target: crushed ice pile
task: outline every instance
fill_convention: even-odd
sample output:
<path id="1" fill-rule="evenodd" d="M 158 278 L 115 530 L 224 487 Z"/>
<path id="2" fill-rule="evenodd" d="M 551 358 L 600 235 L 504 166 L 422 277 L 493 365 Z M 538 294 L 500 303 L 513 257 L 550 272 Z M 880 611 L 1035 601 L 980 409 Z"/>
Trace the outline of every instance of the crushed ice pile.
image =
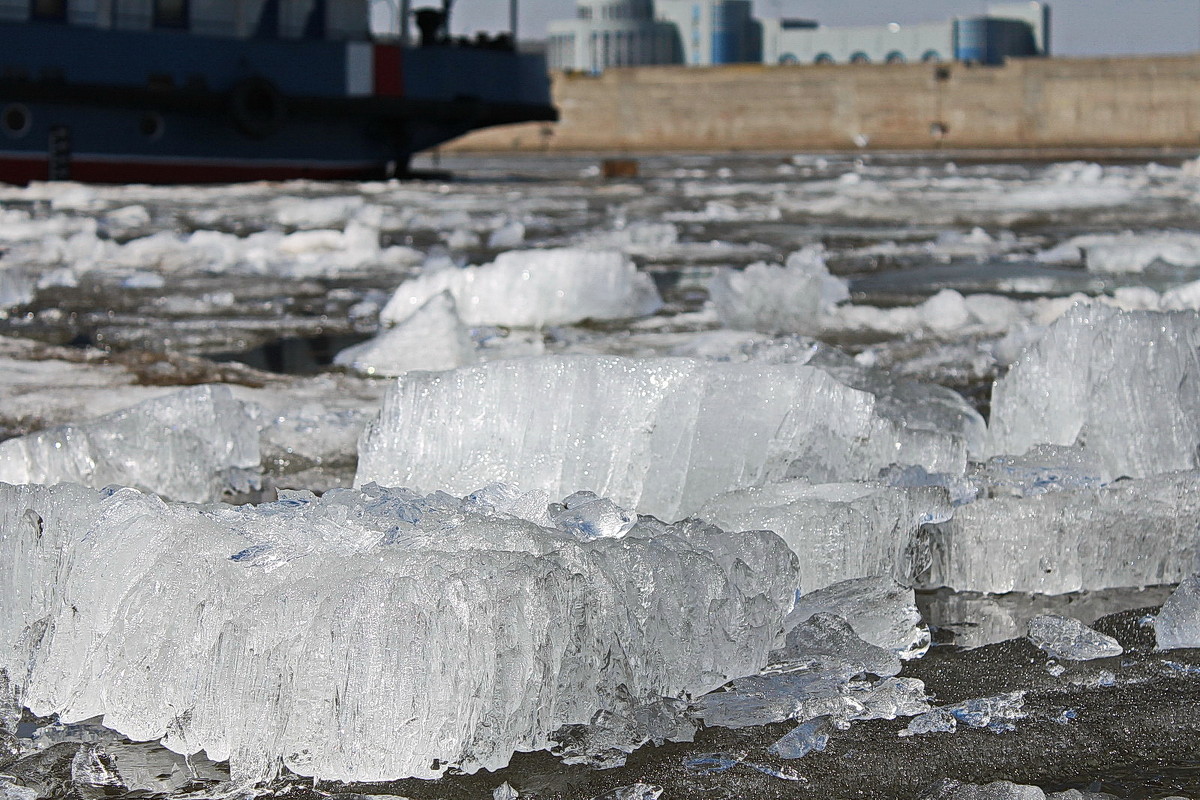
<path id="1" fill-rule="evenodd" d="M 514 751 L 547 747 L 558 728 L 665 698 L 702 693 L 762 665 L 796 591 L 795 558 L 779 538 L 768 532 L 730 533 L 693 521 L 670 526 L 648 517 L 613 531 L 606 506 L 594 514 L 600 535 L 579 535 L 579 504 L 567 525 L 555 527 L 545 497 L 496 486 L 461 498 L 376 487 L 289 494 L 274 503 L 239 508 L 172 504 L 132 489 L 99 492 L 76 485 L 0 487 L 0 637 L 13 646 L 0 651 L 0 667 L 15 678 L 23 705 L 69 722 L 103 715 L 106 725 L 135 740 L 162 738 L 168 749 L 230 760 L 235 777 L 262 778 L 282 765 L 297 773 L 341 780 L 378 780 L 403 776 L 437 777 L 449 766 L 469 771 L 502 767 Z"/>

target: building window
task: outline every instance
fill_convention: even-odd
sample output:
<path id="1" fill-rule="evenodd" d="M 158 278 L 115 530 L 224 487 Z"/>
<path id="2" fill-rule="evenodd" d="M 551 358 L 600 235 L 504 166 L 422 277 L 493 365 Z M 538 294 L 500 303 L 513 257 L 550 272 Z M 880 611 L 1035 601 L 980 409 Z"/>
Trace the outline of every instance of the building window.
<path id="1" fill-rule="evenodd" d="M 823 52 L 817 55 L 814 60 L 814 64 L 831 64 L 835 63 L 834 58 L 828 53 Z"/>
<path id="2" fill-rule="evenodd" d="M 906 62 L 906 59 L 903 53 L 899 51 L 890 51 L 885 58 L 886 63 L 891 64 L 901 64 Z"/>
<path id="3" fill-rule="evenodd" d="M 32 0 L 30 11 L 32 19 L 42 21 L 66 22 L 67 16 L 67 0 Z"/>
<path id="4" fill-rule="evenodd" d="M 858 51 L 850 56 L 850 63 L 861 64 L 870 63 L 870 58 L 864 51 Z"/>
<path id="5" fill-rule="evenodd" d="M 155 28 L 184 29 L 188 28 L 188 0 L 154 0 L 153 23 Z"/>
<path id="6" fill-rule="evenodd" d="M 786 52 L 779 57 L 778 63 L 787 65 L 799 63 L 799 59 L 794 53 Z"/>
<path id="7" fill-rule="evenodd" d="M 941 63 L 942 58 L 939 52 L 931 49 L 926 51 L 921 57 L 921 61 L 925 63 Z"/>

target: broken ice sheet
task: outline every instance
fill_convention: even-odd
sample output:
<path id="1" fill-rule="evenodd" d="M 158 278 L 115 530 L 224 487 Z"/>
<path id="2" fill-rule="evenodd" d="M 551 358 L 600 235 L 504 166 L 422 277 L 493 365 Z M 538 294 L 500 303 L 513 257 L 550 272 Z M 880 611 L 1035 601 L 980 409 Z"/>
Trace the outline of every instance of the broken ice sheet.
<path id="1" fill-rule="evenodd" d="M 798 595 L 795 606 L 785 621 L 785 629 L 789 629 L 819 612 L 832 613 L 845 619 L 862 640 L 895 653 L 904 661 L 923 656 L 930 646 L 930 634 L 916 606 L 914 590 L 886 576 L 867 576 L 843 581 Z"/>
<path id="2" fill-rule="evenodd" d="M 1030 620 L 1028 626 L 1028 637 L 1032 643 L 1053 657 L 1067 660 L 1080 661 L 1111 657 L 1121 655 L 1124 651 L 1121 645 L 1113 638 L 1087 627 L 1078 619 L 1051 614 L 1042 614 Z"/>
<path id="3" fill-rule="evenodd" d="M 624 537 L 587 540 L 507 514 L 479 513 L 459 498 L 370 487 L 288 495 L 278 502 L 240 508 L 171 504 L 129 488 L 108 494 L 77 486 L 0 486 L 0 640 L 16 645 L 0 652 L 0 666 L 20 677 L 23 704 L 39 715 L 57 713 L 66 722 L 104 714 L 105 724 L 135 740 L 159 739 L 176 751 L 230 761 L 235 780 L 264 778 L 280 763 L 298 774 L 347 781 L 439 776 L 449 765 L 467 771 L 504 766 L 514 751 L 547 748 L 554 730 L 591 720 L 598 710 L 621 713 L 658 698 L 701 694 L 764 664 L 797 585 L 795 558 L 779 538 L 767 532 L 730 533 L 693 521 L 670 525 L 644 517 Z"/>
<path id="4" fill-rule="evenodd" d="M 97 488 L 113 485 L 137 487 L 176 500 L 199 502 L 219 500 L 223 492 L 248 490 L 257 484 L 260 465 L 259 434 L 251 409 L 233 397 L 228 386 L 208 385 L 184 389 L 84 423 L 66 425 L 0 442 L 0 481 L 16 484 L 74 482 Z"/>
<path id="5" fill-rule="evenodd" d="M 388 390 L 379 419 L 367 427 L 359 446 L 358 485 L 372 482 L 462 493 L 498 481 L 563 497 L 581 489 L 596 492 L 623 507 L 669 520 L 694 513 L 710 498 L 734 488 L 803 477 L 817 482 L 867 479 L 892 463 L 918 463 L 932 471 L 964 472 L 965 445 L 958 437 L 909 428 L 877 412 L 875 396 L 846 387 L 820 369 L 804 366 L 715 363 L 686 358 L 629 358 L 581 355 L 522 358 L 436 373 L 407 373 Z"/>
<path id="6" fill-rule="evenodd" d="M 783 737 L 769 746 L 768 751 L 777 756 L 784 759 L 796 759 L 801 758 L 812 752 L 819 752 L 824 750 L 829 740 L 831 726 L 829 717 L 818 717 L 801 724 Z"/>

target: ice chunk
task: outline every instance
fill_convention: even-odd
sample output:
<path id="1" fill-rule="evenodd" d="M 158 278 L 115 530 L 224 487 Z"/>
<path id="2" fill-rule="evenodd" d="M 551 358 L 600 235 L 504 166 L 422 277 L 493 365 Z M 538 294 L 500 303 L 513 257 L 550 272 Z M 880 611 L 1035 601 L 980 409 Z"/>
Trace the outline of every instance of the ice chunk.
<path id="1" fill-rule="evenodd" d="M 334 363 L 368 375 L 394 377 L 412 370 L 444 370 L 472 363 L 477 359 L 475 345 L 457 313 L 453 296 L 447 291 L 429 298 L 418 310 L 395 326 L 384 330 L 371 340 L 342 350 L 334 359 Z"/>
<path id="2" fill-rule="evenodd" d="M 709 294 L 721 321 L 726 327 L 761 331 L 768 333 L 814 333 L 820 331 L 822 318 L 838 303 L 849 298 L 847 285 L 844 280 L 831 276 L 825 264 L 823 247 L 811 246 L 789 255 L 785 266 L 757 263 L 740 270 L 729 268 L 718 269 L 709 284 Z"/>
<path id="3" fill-rule="evenodd" d="M 550 508 L 550 517 L 556 527 L 574 532 L 579 538 L 586 540 L 604 537 L 619 538 L 629 532 L 637 522 L 637 515 L 618 506 L 609 499 L 600 497 L 589 491 L 582 491 L 572 495 Z"/>
<path id="4" fill-rule="evenodd" d="M 492 231 L 489 236 L 487 244 L 488 248 L 515 248 L 521 245 L 525 239 L 526 227 L 521 221 L 511 220 Z"/>
<path id="5" fill-rule="evenodd" d="M 925 568 L 922 548 L 916 547 L 918 530 L 923 524 L 948 520 L 952 511 L 947 493 L 939 487 L 899 488 L 873 483 L 845 483 L 812 485 L 802 481 L 788 481 L 721 494 L 704 505 L 697 515 L 724 528 L 772 530 L 781 536 L 801 559 L 801 587 L 808 592 L 848 579 L 874 575 L 887 575 L 909 583 Z"/>
<path id="6" fill-rule="evenodd" d="M 506 780 L 493 791 L 493 800 L 519 800 L 519 792 L 511 786 Z"/>
<path id="7" fill-rule="evenodd" d="M 1037 444 L 1079 445 L 1096 455 L 1109 475 L 1141 476 L 1196 467 L 1200 436 L 1200 364 L 1195 357 L 1200 344 L 1200 315 L 1195 312 L 1122 312 L 1102 305 L 1077 306 L 1051 326 L 994 387 L 989 435 L 991 454 L 1022 453 Z"/>
<path id="8" fill-rule="evenodd" d="M 770 746 L 768 751 L 784 759 L 796 759 L 801 758 L 810 753 L 823 751 L 828 744 L 831 725 L 829 717 L 819 717 L 803 723 Z"/>
<path id="9" fill-rule="evenodd" d="M 235 780 L 262 778 L 278 763 L 299 774 L 344 780 L 381 780 L 403 776 L 435 777 L 450 765 L 468 771 L 504 766 L 512 752 L 548 747 L 555 729 L 591 720 L 598 710 L 624 714 L 655 699 L 702 693 L 761 667 L 792 600 L 796 577 L 794 557 L 773 533 L 731 534 L 694 522 L 670 526 L 646 517 L 623 537 L 586 540 L 503 513 L 480 513 L 458 497 L 374 488 L 286 494 L 280 502 L 242 507 L 171 504 L 131 489 L 103 493 L 67 483 L 56 487 L 0 485 L 0 642 L 0 666 L 20 680 L 23 703 L 37 714 L 57 713 L 67 722 L 103 714 L 106 725 L 135 740 L 160 739 L 172 750 L 230 760 Z"/>
<path id="10" fill-rule="evenodd" d="M 907 429 L 875 413 L 874 396 L 847 388 L 819 369 L 804 366 L 713 363 L 680 358 L 639 359 L 595 356 L 559 356 L 496 362 L 440 373 L 408 373 L 389 389 L 378 422 L 368 428 L 360 443 L 357 482 L 442 488 L 456 493 L 499 481 L 562 496 L 580 489 L 595 491 L 625 508 L 676 520 L 730 487 L 754 486 L 794 476 L 829 481 L 867 478 L 893 462 L 920 464 L 931 470 L 962 473 L 965 463 L 962 441 L 955 437 Z"/>
<path id="11" fill-rule="evenodd" d="M 1078 619 L 1051 614 L 1042 614 L 1030 620 L 1028 626 L 1028 637 L 1031 642 L 1054 658 L 1077 661 L 1082 661 L 1121 655 L 1124 651 L 1116 639 L 1089 628 Z"/>
<path id="12" fill-rule="evenodd" d="M 113 484 L 136 487 L 174 499 L 198 502 L 219 499 L 225 490 L 245 491 L 251 486 L 260 467 L 259 437 L 254 418 L 242 403 L 234 399 L 227 386 L 207 385 L 181 390 L 84 423 L 66 425 L 0 442 L 0 480 L 13 484 L 75 482 L 98 488 Z"/>
<path id="13" fill-rule="evenodd" d="M 658 800 L 663 792 L 663 788 L 653 785 L 639 782 L 634 784 L 624 786 L 592 799 L 595 800 Z"/>
<path id="14" fill-rule="evenodd" d="M 6 318 L 8 309 L 29 303 L 34 299 L 37 283 L 36 279 L 22 270 L 0 267 L 0 319 Z"/>
<path id="15" fill-rule="evenodd" d="M 957 507 L 953 519 L 933 526 L 931 547 L 933 558 L 927 586 L 949 586 L 960 590 L 998 593 L 1020 591 L 1054 594 L 1090 589 L 1144 586 L 1177 582 L 1200 569 L 1200 546 L 1195 533 L 1200 524 L 1200 472 L 1178 472 L 1141 480 L 1118 481 L 1098 490 L 1063 490 L 1026 498 L 996 497 Z"/>
<path id="16" fill-rule="evenodd" d="M 785 628 L 820 612 L 834 614 L 846 620 L 860 639 L 892 652 L 905 660 L 919 657 L 927 651 L 930 643 L 930 635 L 915 604 L 915 592 L 887 576 L 869 576 L 842 581 L 799 596 L 795 606 L 785 622 Z"/>
<path id="17" fill-rule="evenodd" d="M 1154 625 L 1158 647 L 1162 649 L 1191 648 L 1200 647 L 1200 574 L 1190 576 L 1183 580 L 1163 605 L 1154 620 Z"/>
<path id="18" fill-rule="evenodd" d="M 952 781 L 940 787 L 936 793 L 929 796 L 935 800 L 1046 800 L 1046 795 L 1040 787 L 1016 784 L 1008 781 L 997 781 L 983 785 L 967 784 Z"/>
<path id="19" fill-rule="evenodd" d="M 1077 238 L 1071 241 L 1083 251 L 1088 271 L 1106 273 L 1140 273 L 1157 264 L 1173 267 L 1193 268 L 1200 267 L 1200 234 L 1192 233 L 1173 232 L 1159 233 L 1092 235 Z"/>
<path id="20" fill-rule="evenodd" d="M 989 697 L 971 699 L 955 704 L 939 707 L 915 717 L 900 735 L 907 736 L 939 732 L 954 732 L 959 723 L 978 729 L 986 729 L 996 733 L 1003 733 L 1015 730 L 1014 722 L 1028 716 L 1024 710 L 1024 691 L 1017 691 Z"/>
<path id="21" fill-rule="evenodd" d="M 539 327 L 583 321 L 642 317 L 655 312 L 662 304 L 650 276 L 637 271 L 634 264 L 619 252 L 576 249 L 551 249 L 501 252 L 492 263 L 477 267 L 446 267 L 427 272 L 400 285 L 381 313 L 382 323 L 397 324 L 434 296 L 448 290 L 454 297 L 460 317 L 469 325 L 503 325 L 521 327 Z"/>
<path id="22" fill-rule="evenodd" d="M 886 677 L 900 673 L 901 663 L 896 654 L 863 640 L 844 618 L 827 612 L 817 612 L 787 632 L 784 647 L 770 654 L 774 668 L 820 663 L 827 664 L 838 662 L 845 665 L 844 672 L 849 677 L 863 672 Z"/>

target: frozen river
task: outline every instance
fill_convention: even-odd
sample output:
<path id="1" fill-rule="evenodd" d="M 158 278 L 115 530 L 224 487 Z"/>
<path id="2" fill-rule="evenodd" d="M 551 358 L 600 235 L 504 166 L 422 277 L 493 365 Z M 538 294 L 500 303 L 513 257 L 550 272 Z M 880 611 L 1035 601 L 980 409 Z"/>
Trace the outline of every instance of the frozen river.
<path id="1" fill-rule="evenodd" d="M 191 187 L 0 186 L 0 483 L 0 570 L 0 799 L 284 792 L 307 798 L 350 791 L 415 797 L 573 798 L 984 797 L 1200 797 L 1200 578 L 1200 433 L 1200 167 L 1195 161 L 1028 163 L 906 156 L 737 155 L 639 158 L 637 178 L 604 179 L 597 157 L 442 158 L 454 180 Z"/>

